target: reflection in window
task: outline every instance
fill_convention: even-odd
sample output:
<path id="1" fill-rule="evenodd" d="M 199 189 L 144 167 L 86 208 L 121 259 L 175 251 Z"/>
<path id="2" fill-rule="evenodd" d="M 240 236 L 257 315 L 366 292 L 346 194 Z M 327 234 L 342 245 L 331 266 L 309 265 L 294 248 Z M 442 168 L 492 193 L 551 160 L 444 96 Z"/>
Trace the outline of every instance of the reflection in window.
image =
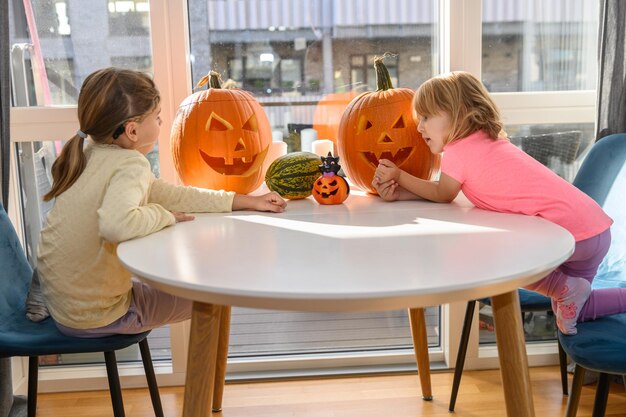
<path id="1" fill-rule="evenodd" d="M 86 76 L 97 69 L 111 65 L 153 72 L 150 45 L 148 0 L 107 2 L 100 0 L 41 0 L 33 1 L 9 0 L 9 42 L 11 46 L 11 83 L 12 105 L 21 107 L 38 106 L 75 105 L 80 87 Z M 23 212 L 26 249 L 32 261 L 41 223 L 52 204 L 41 201 L 41 195 L 49 189 L 51 182 L 50 169 L 67 138 L 63 137 L 56 141 L 36 142 L 20 142 L 16 144 L 17 179 Z M 153 359 L 171 359 L 169 330 L 167 326 L 154 330 L 149 336 Z M 40 357 L 40 364 L 102 363 L 102 354 L 78 354 L 74 355 L 56 355 Z M 118 353 L 118 361 L 140 360 L 136 345 Z M 147 155 L 154 173 L 159 176 L 158 149 Z M 112 19 L 114 25 L 121 25 L 120 30 L 110 32 L 107 28 L 111 22 L 108 18 Z M 128 34 L 140 34 L 130 40 Z M 125 54 L 119 58 L 113 54 Z"/>
<path id="2" fill-rule="evenodd" d="M 149 35 L 150 27 L 149 4 L 149 0 L 126 0 L 122 1 L 108 1 L 109 23 L 109 33 L 113 36 L 142 36 Z"/>
<path id="3" fill-rule="evenodd" d="M 239 87 L 252 92 L 265 107 L 273 130 L 289 138 L 290 126 L 311 126 L 316 103 L 329 93 L 357 93 L 376 89 L 372 57 L 389 53 L 397 54 L 385 60 L 396 87 L 416 88 L 438 71 L 436 62 L 437 46 L 433 41 L 438 13 L 436 1 L 420 1 L 390 0 L 383 2 L 352 0 L 252 0 L 235 2 L 219 0 L 189 0 L 192 79 L 195 84 L 212 69 L 220 72 L 225 80 L 230 79 Z"/>
<path id="4" fill-rule="evenodd" d="M 597 71 L 596 66 L 597 34 L 599 10 L 599 2 L 587 0 L 556 0 L 548 2 L 518 2 L 494 0 L 483 0 L 483 40 L 482 79 L 490 92 L 591 90 L 596 88 Z"/>
<path id="5" fill-rule="evenodd" d="M 592 123 L 580 123 L 578 124 L 523 125 L 515 125 L 505 126 L 509 139 L 517 146 L 567 181 L 572 182 L 580 166 L 590 147 L 595 141 L 595 135 Z"/>
<path id="6" fill-rule="evenodd" d="M 60 36 L 67 36 L 71 35 L 71 30 L 68 9 L 68 2 L 65 0 L 42 0 L 44 1 L 33 2 L 36 4 L 29 5 L 36 21 L 37 31 L 40 37 L 45 38 Z M 25 11 L 30 14 L 30 9 Z M 21 8 L 25 8 L 22 3 Z"/>
<path id="7" fill-rule="evenodd" d="M 116 67 L 137 70 L 142 71 L 148 73 L 152 73 L 152 60 L 150 56 L 125 56 L 121 57 L 117 56 L 111 56 L 111 65 Z"/>
<path id="8" fill-rule="evenodd" d="M 275 135 L 297 141 L 303 128 L 311 128 L 317 103 L 329 93 L 353 93 L 376 90 L 373 58 L 387 52 L 397 54 L 384 59 L 396 87 L 415 88 L 436 73 L 434 34 L 436 30 L 437 2 L 430 0 L 413 1 L 399 0 L 374 1 L 356 0 L 257 0 L 235 1 L 213 0 L 188 0 L 190 24 L 192 79 L 195 84 L 211 69 L 221 73 L 225 82 L 250 91 L 263 105 Z M 406 311 L 354 314 L 332 314 L 264 311 L 234 308 L 232 315 L 230 357 L 248 357 L 404 349 L 410 348 L 412 343 Z M 440 307 L 431 307 L 427 311 L 429 345 L 439 345 Z"/>
<path id="9" fill-rule="evenodd" d="M 46 73 L 48 77 L 50 90 L 53 103 L 76 104 L 78 99 L 78 91 L 75 86 L 74 69 L 74 61 L 71 59 L 59 58 L 61 59 L 49 59 L 45 60 Z"/>
<path id="10" fill-rule="evenodd" d="M 33 87 L 29 90 L 19 84 L 20 94 L 31 95 L 28 105 L 50 106 L 76 104 L 78 92 L 86 76 L 98 69 L 112 65 L 153 73 L 150 44 L 149 0 L 103 2 L 99 0 L 52 0 L 30 1 L 12 0 L 9 4 L 10 39 L 13 73 L 30 77 L 28 84 Z M 39 34 L 39 40 L 34 38 L 33 33 Z"/>
<path id="11" fill-rule="evenodd" d="M 374 91 L 377 89 L 375 72 L 373 65 L 374 59 L 377 55 L 351 55 L 351 85 L 364 85 L 368 91 Z M 388 70 L 391 78 L 392 84 L 399 87 L 398 64 L 399 59 L 398 55 L 391 55 L 384 58 L 384 63 Z"/>

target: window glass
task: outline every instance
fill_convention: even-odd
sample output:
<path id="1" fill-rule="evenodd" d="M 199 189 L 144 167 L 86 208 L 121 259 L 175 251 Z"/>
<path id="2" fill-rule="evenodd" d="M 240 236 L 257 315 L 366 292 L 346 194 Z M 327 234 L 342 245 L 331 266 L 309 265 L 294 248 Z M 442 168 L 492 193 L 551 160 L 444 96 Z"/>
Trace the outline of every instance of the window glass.
<path id="1" fill-rule="evenodd" d="M 108 14 L 109 32 L 110 36 L 146 36 L 150 34 L 149 9 L 149 0 L 125 0 L 121 1 L 108 1 Z"/>
<path id="2" fill-rule="evenodd" d="M 152 72 L 149 24 L 149 0 L 106 2 L 95 0 L 47 0 L 28 2 L 13 0 L 9 2 L 10 24 L 12 105 L 17 106 L 41 106 L 76 105 L 81 84 L 87 75 L 101 67 L 114 66 Z M 61 138 L 57 141 L 38 142 L 35 137 L 32 142 L 21 142 L 16 144 L 19 181 L 24 222 L 26 249 L 30 259 L 34 259 L 39 231 L 51 204 L 43 202 L 41 198 L 51 187 L 51 167 L 67 138 Z M 150 339 L 152 356 L 156 359 L 167 359 L 171 357 L 168 326 L 151 332 Z M 76 355 L 56 355 L 41 358 L 41 364 L 58 364 L 102 362 L 102 354 L 80 354 Z M 136 345 L 118 353 L 118 360 L 140 360 L 139 352 Z M 157 176 L 159 172 L 157 149 L 147 156 Z M 116 25 L 124 26 L 124 30 L 110 30 Z"/>
<path id="3" fill-rule="evenodd" d="M 597 76 L 597 43 L 599 4 L 598 0 L 555 0 L 547 2 L 535 1 L 522 2 L 491 0 L 482 0 L 482 81 L 490 92 L 572 91 L 596 89 Z M 595 141 L 592 122 L 575 124 L 548 124 L 510 125 L 504 127 L 512 142 L 563 178 L 572 182 L 589 146 Z M 530 312 L 524 314 L 524 328 L 527 341 L 553 340 L 557 333 L 553 315 L 548 312 Z M 495 341 L 491 306 L 480 304 L 480 343 L 490 343 Z"/>
<path id="4" fill-rule="evenodd" d="M 579 167 L 590 146 L 594 143 L 595 139 L 593 123 L 579 123 L 577 124 L 557 124 L 511 125 L 505 127 L 509 137 L 513 143 L 568 181 L 572 182 Z"/>
<path id="5" fill-rule="evenodd" d="M 514 144 L 541 162 L 557 174 L 568 181 L 572 182 L 582 162 L 594 140 L 595 134 L 593 123 L 581 123 L 577 124 L 551 124 L 511 125 L 505 126 L 508 136 Z M 553 311 L 535 311 L 523 313 L 523 323 L 525 336 L 527 341 L 536 341 L 555 340 L 557 330 Z M 495 334 L 492 310 L 490 305 L 479 303 L 479 339 L 481 344 L 490 344 L 495 343 Z"/>
<path id="6" fill-rule="evenodd" d="M 524 1 L 520 2 L 493 0 L 483 0 L 482 79 L 490 92 L 591 90 L 595 89 L 597 76 L 597 40 L 599 9 L 599 2 L 595 0 L 578 0 Z"/>
<path id="7" fill-rule="evenodd" d="M 538 342 L 556 340 L 557 332 L 555 317 L 553 311 L 532 311 L 532 312 L 522 312 L 524 334 L 526 342 Z M 481 345 L 496 344 L 496 339 L 492 307 L 483 303 L 478 303 L 479 307 L 479 341 Z"/>
<path id="8" fill-rule="evenodd" d="M 370 91 L 376 90 L 373 57 L 391 53 L 385 60 L 395 87 L 406 87 L 414 89 L 437 72 L 435 36 L 437 29 L 437 2 L 430 0 L 309 0 L 249 0 L 245 1 L 189 0 L 192 78 L 195 85 L 209 70 L 216 70 L 237 86 L 251 92 L 265 108 L 275 137 L 284 138 L 291 151 L 301 149 L 292 140 L 302 129 L 311 128 L 317 103 L 327 94 Z M 369 314 L 331 314 L 259 311 L 234 308 L 232 314 L 230 356 L 241 356 L 360 351 L 406 348 L 413 346 L 406 311 Z M 439 345 L 439 307 L 427 309 L 429 345 Z"/>
<path id="9" fill-rule="evenodd" d="M 80 87 L 85 77 L 95 70 L 109 66 L 116 66 L 153 72 L 149 31 L 149 0 L 105 2 L 94 0 L 48 0 L 34 2 L 10 1 L 10 41 L 12 48 L 13 78 L 28 76 L 28 83 L 13 91 L 18 98 L 15 105 L 31 105 L 46 106 L 75 104 Z M 124 30 L 112 30 L 116 14 L 128 16 L 134 14 L 141 17 L 126 19 L 123 23 Z M 36 102 L 31 101 L 26 104 L 19 97 L 29 94 L 36 98 Z"/>

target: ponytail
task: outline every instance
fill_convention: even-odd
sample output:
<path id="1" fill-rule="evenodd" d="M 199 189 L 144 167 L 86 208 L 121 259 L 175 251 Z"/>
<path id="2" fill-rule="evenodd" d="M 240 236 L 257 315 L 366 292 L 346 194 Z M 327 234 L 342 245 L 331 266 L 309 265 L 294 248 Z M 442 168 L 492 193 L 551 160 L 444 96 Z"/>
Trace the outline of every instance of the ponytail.
<path id="1" fill-rule="evenodd" d="M 43 201 L 48 201 L 56 197 L 64 192 L 74 184 L 85 168 L 86 164 L 86 158 L 83 151 L 84 138 L 77 133 L 64 146 L 59 156 L 53 164 L 51 171 L 53 179 L 53 184 L 51 190 L 43 196 Z"/>

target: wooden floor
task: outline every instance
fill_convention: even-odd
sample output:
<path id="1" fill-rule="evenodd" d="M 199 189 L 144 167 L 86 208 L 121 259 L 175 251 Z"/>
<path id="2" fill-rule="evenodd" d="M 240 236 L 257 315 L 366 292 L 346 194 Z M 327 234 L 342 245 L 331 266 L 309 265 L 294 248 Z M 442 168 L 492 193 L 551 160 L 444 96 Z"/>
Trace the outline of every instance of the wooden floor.
<path id="1" fill-rule="evenodd" d="M 452 380 L 452 372 L 433 373 L 432 378 L 434 401 L 424 402 L 419 396 L 419 378 L 415 375 L 399 375 L 230 384 L 226 385 L 223 411 L 213 415 L 225 417 L 401 417 L 434 416 L 440 417 L 467 416 L 506 417 L 500 380 L 499 371 L 468 371 L 464 373 L 455 414 L 448 413 L 448 403 Z M 37 417 L 109 417 L 113 415 L 108 391 L 49 394 L 40 394 Z M 562 397 L 558 367 L 531 368 L 531 375 L 536 413 L 536 417 L 564 416 L 567 398 Z M 127 417 L 154 417 L 147 389 L 130 389 L 123 392 Z M 161 397 L 166 417 L 176 417 L 182 415 L 183 387 L 178 387 L 161 388 Z M 626 417 L 626 394 L 623 385 L 614 383 L 611 387 L 606 417 Z M 588 385 L 583 388 L 578 417 L 591 416 L 595 386 Z"/>

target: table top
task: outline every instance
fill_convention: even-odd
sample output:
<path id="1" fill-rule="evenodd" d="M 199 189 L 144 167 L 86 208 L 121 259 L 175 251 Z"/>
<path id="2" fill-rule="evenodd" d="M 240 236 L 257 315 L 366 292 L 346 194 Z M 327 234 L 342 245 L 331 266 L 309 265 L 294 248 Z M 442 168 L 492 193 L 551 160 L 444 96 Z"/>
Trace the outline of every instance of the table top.
<path id="1" fill-rule="evenodd" d="M 308 311 L 371 311 L 428 306 L 501 294 L 536 281 L 567 259 L 573 251 L 574 239 L 567 230 L 538 217 L 497 213 L 476 209 L 460 198 L 448 205 L 421 201 L 387 202 L 356 190 L 342 205 L 320 206 L 311 198 L 289 202 L 285 213 L 238 212 L 213 214 L 197 214 L 194 221 L 180 223 L 148 236 L 121 243 L 116 250 L 121 263 L 134 274 L 161 290 L 201 302 L 245 307 Z"/>

